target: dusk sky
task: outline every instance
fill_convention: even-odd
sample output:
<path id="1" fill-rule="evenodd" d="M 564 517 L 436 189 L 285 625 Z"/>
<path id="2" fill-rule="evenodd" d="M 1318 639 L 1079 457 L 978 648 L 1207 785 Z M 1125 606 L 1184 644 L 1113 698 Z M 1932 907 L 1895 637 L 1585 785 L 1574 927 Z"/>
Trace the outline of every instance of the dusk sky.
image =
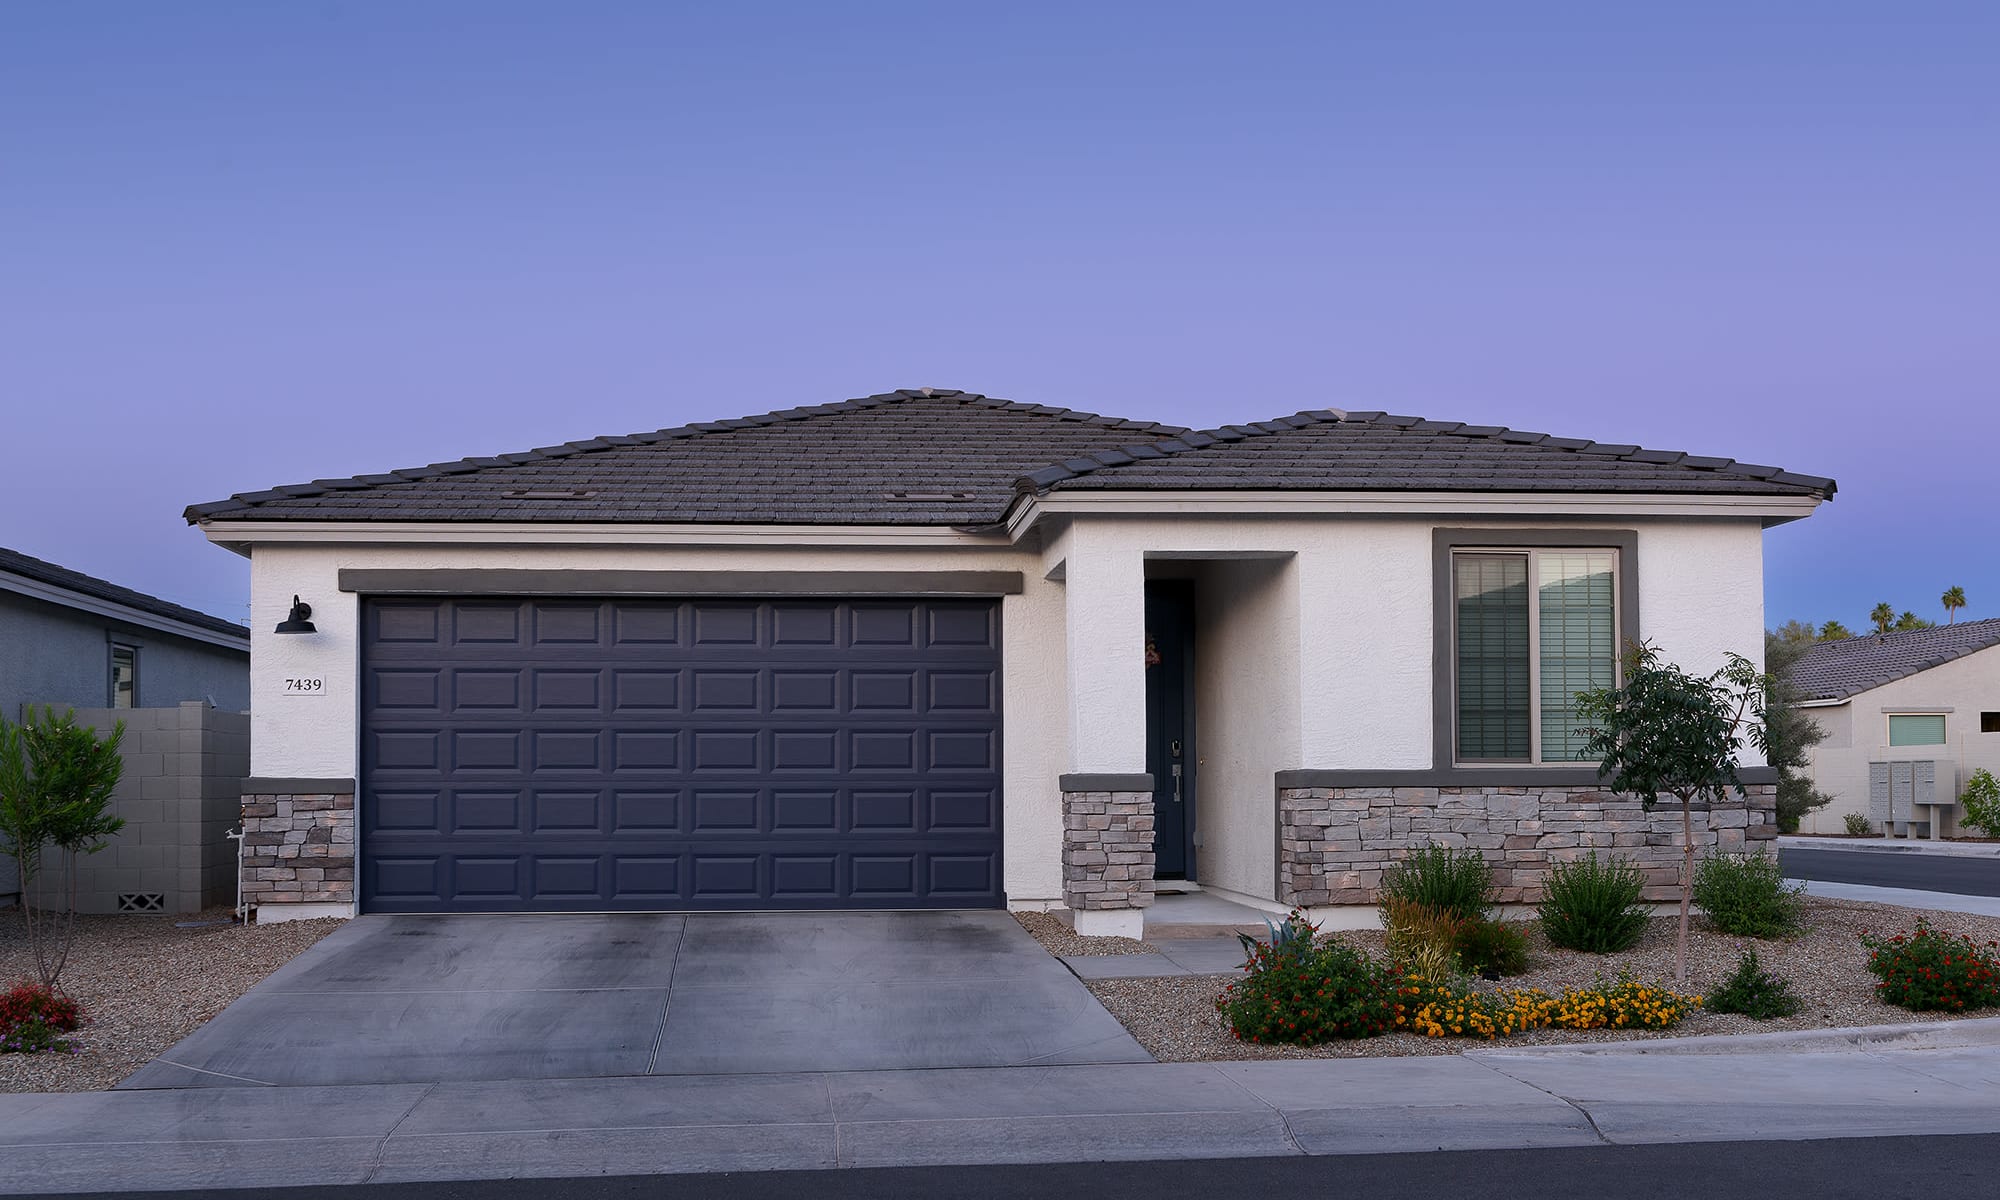
<path id="1" fill-rule="evenodd" d="M 2000 556 L 1993 551 L 2000 367 L 2000 4 L 1258 4 L 40 3 L 0 3 L 0 402 L 6 413 L 0 544 L 238 620 L 247 612 L 247 564 L 184 526 L 182 507 L 229 493 L 929 385 L 1204 427 L 1323 407 L 1377 409 L 1738 458 L 1838 478 L 1840 495 L 1812 518 L 1767 535 L 1767 617 L 1864 622 L 1878 599 L 1941 621 L 1940 592 L 1962 584 L 1970 618 L 2000 615 Z"/>

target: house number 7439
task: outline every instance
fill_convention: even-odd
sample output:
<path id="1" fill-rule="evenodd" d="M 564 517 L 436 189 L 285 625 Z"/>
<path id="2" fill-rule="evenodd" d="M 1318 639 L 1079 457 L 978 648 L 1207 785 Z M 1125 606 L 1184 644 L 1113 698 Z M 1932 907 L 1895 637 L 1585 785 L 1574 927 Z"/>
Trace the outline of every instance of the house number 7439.
<path id="1" fill-rule="evenodd" d="M 288 695 L 308 695 L 323 694 L 325 690 L 325 680 L 320 677 L 297 677 L 284 679 L 284 693 Z"/>

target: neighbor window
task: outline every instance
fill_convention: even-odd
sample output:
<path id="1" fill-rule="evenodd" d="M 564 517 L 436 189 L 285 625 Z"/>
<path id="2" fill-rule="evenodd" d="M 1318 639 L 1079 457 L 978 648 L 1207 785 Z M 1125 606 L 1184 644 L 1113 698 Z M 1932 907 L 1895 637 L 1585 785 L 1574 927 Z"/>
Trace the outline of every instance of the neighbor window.
<path id="1" fill-rule="evenodd" d="M 1888 716 L 1889 746 L 1904 746 L 1942 745 L 1946 743 L 1946 716 L 1942 714 L 1893 714 Z"/>
<path id="2" fill-rule="evenodd" d="M 111 648 L 110 684 L 110 708 L 123 709 L 136 707 L 137 693 L 137 648 L 114 644 Z"/>
<path id="3" fill-rule="evenodd" d="M 1982 733 L 1993 733 L 2000 732 L 2000 712 L 1987 711 L 1980 714 L 1980 729 Z"/>
<path id="4" fill-rule="evenodd" d="M 1584 759 L 1589 734 L 1574 710 L 1577 693 L 1616 685 L 1618 668 L 1618 552 L 1607 549 L 1465 550 L 1452 554 L 1456 757 L 1461 761 L 1512 762 L 1570 762 Z"/>

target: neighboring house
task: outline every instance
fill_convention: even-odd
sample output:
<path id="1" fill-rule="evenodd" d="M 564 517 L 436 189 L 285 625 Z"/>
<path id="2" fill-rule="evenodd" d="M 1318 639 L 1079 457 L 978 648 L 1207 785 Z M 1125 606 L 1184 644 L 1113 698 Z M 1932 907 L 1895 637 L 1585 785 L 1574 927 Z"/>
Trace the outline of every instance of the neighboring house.
<path id="1" fill-rule="evenodd" d="M 1805 832 L 1842 833 L 1847 813 L 1870 814 L 1870 763 L 1925 761 L 1941 763 L 1934 782 L 1938 799 L 1954 799 L 1971 772 L 1983 768 L 2000 774 L 2000 618 L 1817 643 L 1808 649 L 1795 667 L 1794 678 L 1804 707 L 1829 736 L 1810 752 L 1809 769 L 1815 786 L 1832 797 L 1832 803 L 1806 817 Z"/>
<path id="2" fill-rule="evenodd" d="M 1644 635 L 1698 671 L 1762 647 L 1762 530 L 1809 514 L 1835 491 L 1833 481 L 1720 459 L 1375 413 L 1322 410 L 1206 432 L 928 389 L 382 474 L 288 486 L 189 508 L 188 520 L 252 562 L 254 775 L 246 784 L 247 880 L 263 919 L 329 913 L 1070 906 L 1082 930 L 1136 932 L 1160 878 L 1288 906 L 1372 902 L 1385 863 L 1427 840 L 1482 848 L 1507 899 L 1533 897 L 1549 862 L 1601 846 L 1642 860 L 1656 893 L 1672 884 L 1679 822 L 1602 792 L 1569 705 L 1575 690 L 1615 682 L 1620 641 Z M 1750 795 L 1697 817 L 1703 844 L 1731 849 L 1774 834 L 1772 772 L 1752 766 Z"/>
<path id="3" fill-rule="evenodd" d="M 77 710 L 78 720 L 104 730 L 123 719 L 125 772 L 111 807 L 128 825 L 106 850 L 82 860 L 77 907 L 84 912 L 191 911 L 233 896 L 233 855 L 223 833 L 237 818 L 234 804 L 222 809 L 217 801 L 238 789 L 247 768 L 251 635 L 246 627 L 13 551 L 0 548 L 0 715 L 19 722 L 27 705 Z M 19 890 L 12 861 L 0 859 L 0 901 L 11 900 Z"/>
<path id="4" fill-rule="evenodd" d="M 244 626 L 12 551 L 0 548 L 0 715 L 18 722 L 24 703 L 83 708 L 126 708 L 175 705 L 187 700 L 204 700 L 221 709 L 241 712 L 249 707 L 249 630 Z"/>

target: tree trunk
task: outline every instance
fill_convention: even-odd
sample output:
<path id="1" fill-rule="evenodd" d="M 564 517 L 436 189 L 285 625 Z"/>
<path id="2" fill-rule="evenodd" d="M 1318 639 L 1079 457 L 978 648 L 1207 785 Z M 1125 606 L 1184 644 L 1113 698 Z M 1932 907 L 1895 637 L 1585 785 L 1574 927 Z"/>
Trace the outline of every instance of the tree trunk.
<path id="1" fill-rule="evenodd" d="M 1690 798 L 1684 794 L 1681 798 L 1683 837 L 1683 860 L 1681 878 L 1681 890 L 1676 948 L 1676 980 L 1678 986 L 1685 987 L 1687 980 L 1687 951 L 1689 935 L 1691 897 L 1693 880 L 1694 851 L 1692 840 Z"/>

